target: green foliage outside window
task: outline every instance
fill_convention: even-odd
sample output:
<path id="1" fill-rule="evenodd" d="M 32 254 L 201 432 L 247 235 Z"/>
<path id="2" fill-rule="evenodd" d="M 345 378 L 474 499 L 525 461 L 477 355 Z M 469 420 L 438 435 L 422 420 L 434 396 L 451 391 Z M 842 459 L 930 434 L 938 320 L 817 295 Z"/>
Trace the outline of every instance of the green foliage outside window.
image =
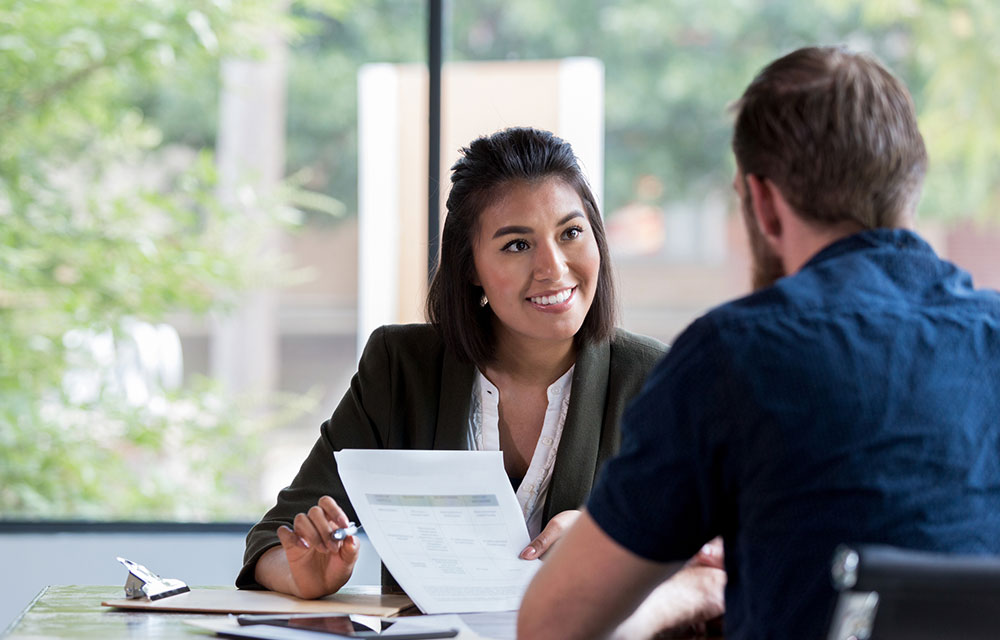
<path id="1" fill-rule="evenodd" d="M 843 45 L 875 53 L 908 84 L 914 97 L 932 161 L 921 214 L 939 219 L 996 218 L 1000 202 L 1000 117 L 1000 86 L 991 80 L 1000 74 L 1000 52 L 995 35 L 1000 29 L 1000 5 L 990 0 L 823 0 L 811 3 L 788 0 L 548 0 L 452 0 L 446 3 L 449 43 L 444 52 L 447 60 L 514 60 L 593 56 L 605 65 L 605 210 L 610 213 L 637 198 L 636 181 L 650 175 L 661 185 L 655 206 L 679 202 L 699 203 L 711 191 L 728 190 L 733 170 L 729 150 L 731 123 L 726 109 L 762 66 L 779 55 L 803 45 Z M 304 171 L 306 186 L 337 198 L 350 216 L 356 212 L 356 71 L 366 62 L 422 62 L 425 58 L 425 2 L 418 0 L 372 0 L 329 12 L 297 10 L 297 15 L 315 18 L 312 29 L 295 45 L 290 56 L 288 157 L 290 172 Z M 182 138 L 186 130 L 211 128 L 199 123 L 192 128 L 189 114 L 196 111 L 174 92 L 173 100 L 160 102 L 152 117 L 162 123 L 168 137 Z"/>
<path id="2" fill-rule="evenodd" d="M 175 150 L 163 144 L 161 131 L 144 116 L 130 88 L 168 83 L 194 69 L 218 68 L 219 55 L 257 55 L 246 43 L 263 24 L 283 24 L 268 1 L 138 0 L 49 1 L 6 2 L 0 10 L 0 377 L 0 513 L 4 517 L 169 519 L 250 518 L 260 510 L 246 490 L 258 466 L 257 435 L 286 403 L 251 404 L 223 394 L 210 380 L 196 380 L 180 390 L 154 384 L 141 402 L 129 401 L 112 362 L 91 347 L 98 336 L 112 336 L 116 346 L 128 345 L 130 325 L 161 322 L 169 312 L 204 312 L 231 304 L 238 292 L 267 279 L 278 265 L 260 257 L 253 238 L 242 235 L 239 245 L 227 241 L 241 214 L 220 205 L 214 194 L 215 170 L 211 152 L 182 153 L 183 161 L 173 169 L 166 158 Z M 102 382 L 85 394 L 75 393 L 66 383 L 79 370 Z"/>
<path id="3" fill-rule="evenodd" d="M 734 168 L 730 159 L 731 121 L 725 109 L 765 64 L 781 54 L 805 45 L 842 45 L 873 52 L 907 83 L 914 97 L 931 160 L 921 213 L 939 219 L 998 216 L 1000 199 L 1000 85 L 992 81 L 1000 72 L 1000 47 L 995 36 L 1000 26 L 1000 5 L 989 0 L 825 0 L 810 3 L 791 0 L 673 0 L 667 3 L 644 0 L 559 0 L 541 3 L 530 0 L 481 0 L 477 2 L 453 2 L 453 59 L 526 59 L 586 55 L 602 59 L 606 70 L 605 105 L 606 109 L 605 206 L 610 213 L 633 199 L 637 177 L 652 174 L 663 187 L 658 205 L 678 200 L 696 203 L 713 189 L 728 189 Z"/>
<path id="4" fill-rule="evenodd" d="M 256 436 L 302 399 L 269 399 L 265 405 L 228 397 L 211 380 L 195 380 L 182 389 L 157 389 L 147 403 L 127 403 L 119 385 L 109 383 L 87 398 L 74 397 L 65 384 L 74 371 L 107 367 L 74 336 L 111 334 L 124 343 L 133 322 L 158 323 L 175 311 L 205 313 L 233 302 L 238 294 L 280 272 L 280 266 L 261 258 L 253 236 L 231 241 L 242 216 L 216 200 L 214 160 L 219 64 L 224 55 L 250 56 L 262 25 L 280 28 L 291 39 L 288 76 L 288 188 L 283 195 L 305 208 L 354 215 L 357 205 L 357 69 L 366 62 L 422 62 L 425 55 L 426 3 L 419 0 L 306 0 L 293 3 L 285 16 L 271 0 L 87 0 L 11 0 L 0 6 L 0 517 L 254 518 L 261 510 L 246 491 L 261 459 Z M 592 56 L 602 60 L 606 70 L 606 211 L 611 212 L 636 198 L 636 180 L 649 175 L 661 186 L 652 204 L 698 200 L 709 192 L 728 189 L 731 167 L 727 107 L 765 62 L 799 45 L 840 43 L 873 51 L 906 81 L 913 92 L 931 160 L 922 214 L 941 218 L 994 217 L 1000 208 L 1000 86 L 999 5 L 989 0 L 819 0 L 673 0 L 452 0 L 448 5 L 451 60 L 529 59 Z"/>

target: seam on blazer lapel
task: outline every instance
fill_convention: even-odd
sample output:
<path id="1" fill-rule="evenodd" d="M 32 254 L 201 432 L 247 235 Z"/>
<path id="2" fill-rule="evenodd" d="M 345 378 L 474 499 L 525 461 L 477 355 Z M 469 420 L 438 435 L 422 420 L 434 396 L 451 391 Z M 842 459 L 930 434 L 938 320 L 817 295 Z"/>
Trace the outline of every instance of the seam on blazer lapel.
<path id="1" fill-rule="evenodd" d="M 472 387 L 475 371 L 474 366 L 460 361 L 446 347 L 444 351 L 441 374 L 437 422 L 435 430 L 433 448 L 437 450 L 462 450 L 466 448 L 467 434 Z"/>
<path id="2" fill-rule="evenodd" d="M 606 341 L 596 345 L 587 345 L 582 348 L 577 358 L 571 391 L 570 403 L 558 450 L 544 513 L 545 521 L 563 510 L 579 508 L 592 488 L 597 462 L 607 400 L 610 363 L 610 343 Z"/>

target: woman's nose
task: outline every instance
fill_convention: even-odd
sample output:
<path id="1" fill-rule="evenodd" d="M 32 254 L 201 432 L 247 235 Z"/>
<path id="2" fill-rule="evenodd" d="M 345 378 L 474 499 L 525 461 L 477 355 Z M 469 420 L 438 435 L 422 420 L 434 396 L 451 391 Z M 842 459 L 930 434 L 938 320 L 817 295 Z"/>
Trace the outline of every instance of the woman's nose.
<path id="1" fill-rule="evenodd" d="M 566 258 L 561 248 L 553 243 L 544 243 L 538 247 L 535 255 L 534 276 L 536 280 L 545 281 L 555 281 L 560 279 L 568 270 L 566 262 Z"/>

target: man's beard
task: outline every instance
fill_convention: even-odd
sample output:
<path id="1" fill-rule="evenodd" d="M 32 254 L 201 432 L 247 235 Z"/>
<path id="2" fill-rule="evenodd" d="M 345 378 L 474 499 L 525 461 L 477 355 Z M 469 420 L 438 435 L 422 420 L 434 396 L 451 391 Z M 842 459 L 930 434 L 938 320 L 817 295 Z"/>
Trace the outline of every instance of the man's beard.
<path id="1" fill-rule="evenodd" d="M 768 244 L 757 224 L 753 206 L 747 189 L 746 194 L 742 199 L 743 217 L 747 231 L 752 260 L 752 287 L 755 292 L 771 286 L 779 279 L 786 275 L 784 267 L 781 260 Z"/>

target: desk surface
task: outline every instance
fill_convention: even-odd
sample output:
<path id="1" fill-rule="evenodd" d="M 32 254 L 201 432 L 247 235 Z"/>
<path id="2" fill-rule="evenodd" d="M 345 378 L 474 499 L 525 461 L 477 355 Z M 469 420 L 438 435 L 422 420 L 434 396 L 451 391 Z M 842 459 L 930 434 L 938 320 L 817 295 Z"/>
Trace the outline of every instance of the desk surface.
<path id="1" fill-rule="evenodd" d="M 101 601 L 119 598 L 123 587 L 99 586 L 49 586 L 42 590 L 7 630 L 9 639 L 31 640 L 72 638 L 109 640 L 143 638 L 154 640 L 162 638 L 209 638 L 213 636 L 184 624 L 184 620 L 199 618 L 219 618 L 216 614 L 170 613 L 119 610 L 101 606 Z"/>
<path id="2" fill-rule="evenodd" d="M 141 638 L 151 640 L 182 638 L 213 638 L 213 635 L 185 624 L 184 620 L 221 618 L 221 614 L 201 614 L 181 612 L 161 612 L 122 610 L 101 606 L 100 602 L 119 598 L 123 590 L 120 586 L 90 586 L 58 585 L 44 588 L 7 630 L 7 640 L 34 640 L 91 639 L 112 640 Z M 702 638 L 706 636 L 687 630 L 662 634 L 660 638 Z M 717 627 L 707 637 L 720 638 Z"/>

